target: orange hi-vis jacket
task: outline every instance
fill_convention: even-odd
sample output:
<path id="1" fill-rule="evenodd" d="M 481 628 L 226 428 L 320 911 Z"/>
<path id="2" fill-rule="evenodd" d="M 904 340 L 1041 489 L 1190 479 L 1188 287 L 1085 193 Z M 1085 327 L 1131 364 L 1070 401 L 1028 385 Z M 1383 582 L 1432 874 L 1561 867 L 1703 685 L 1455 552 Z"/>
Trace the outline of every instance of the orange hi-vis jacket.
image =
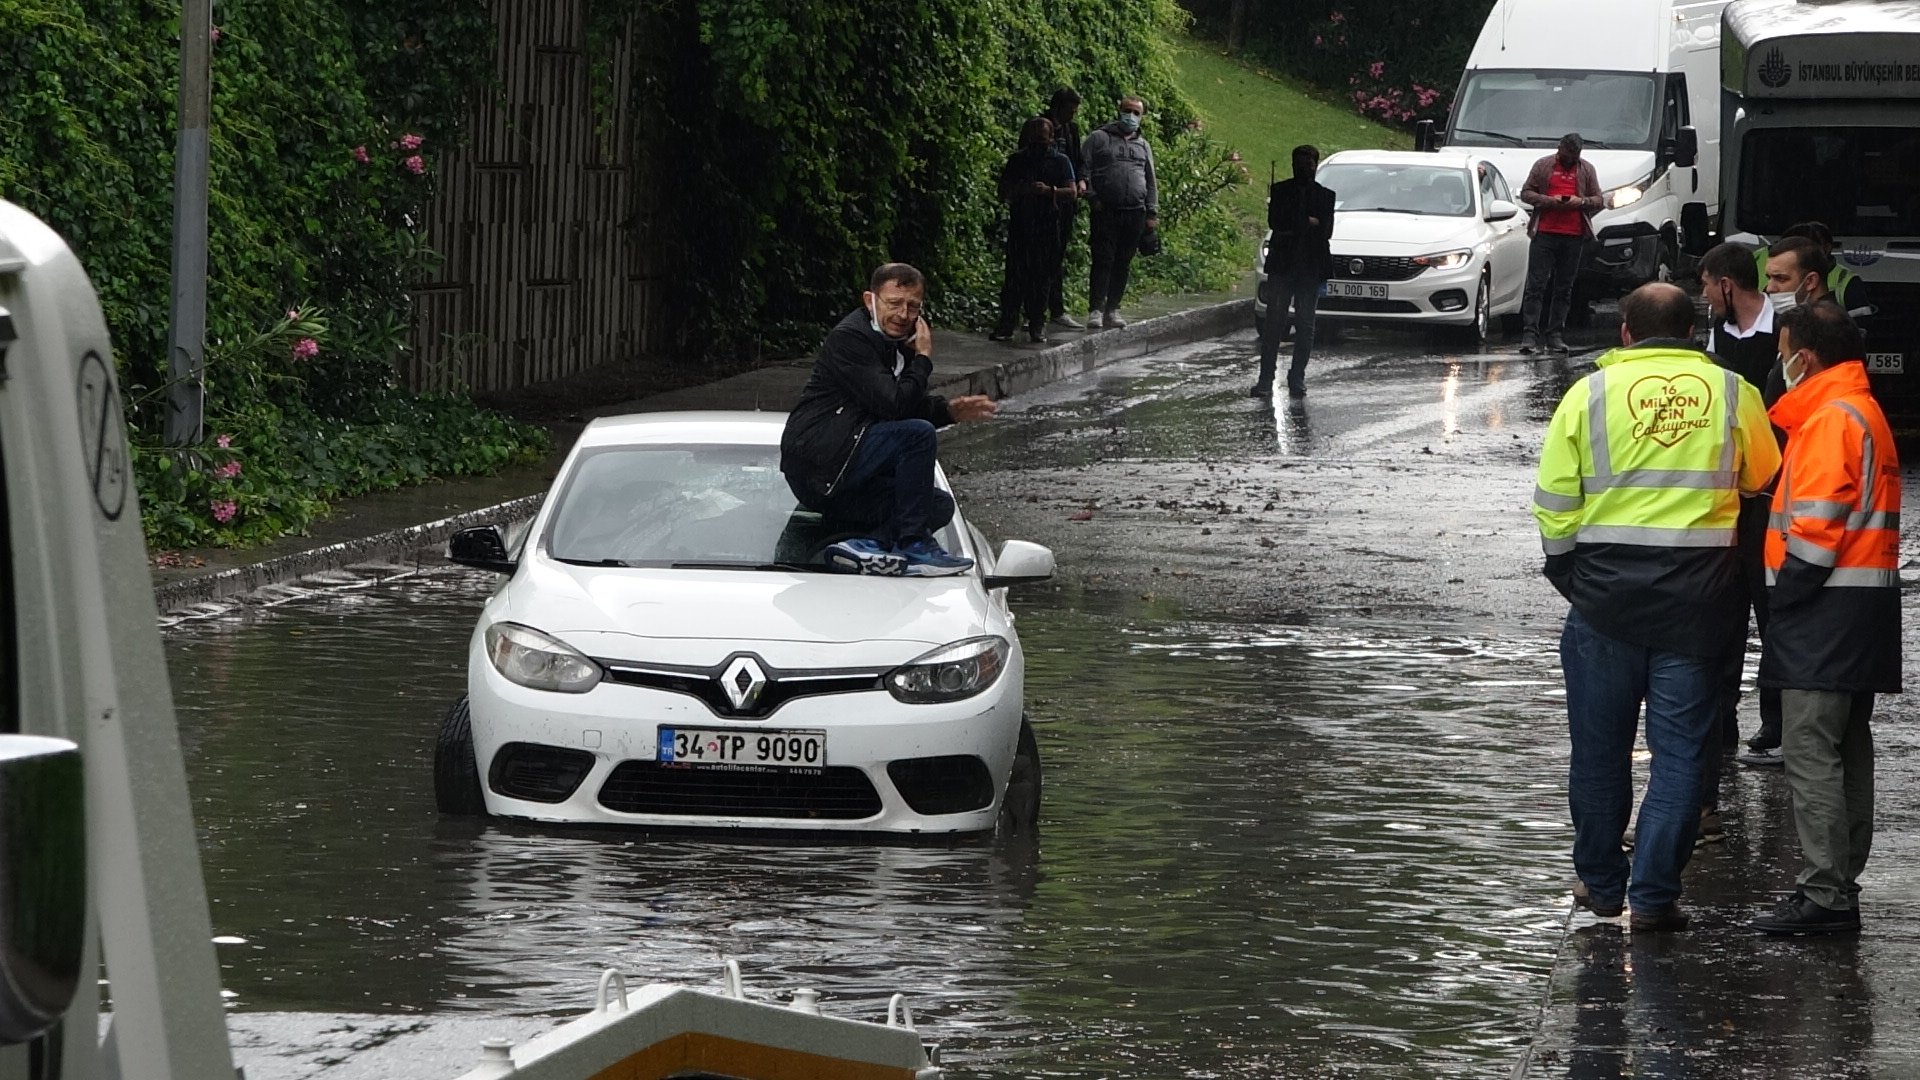
<path id="1" fill-rule="evenodd" d="M 1773 422 L 1788 433 L 1786 455 L 1774 496 L 1764 555 L 1772 610 L 1760 670 L 1761 685 L 1795 689 L 1885 693 L 1900 691 L 1899 517 L 1902 495 L 1899 466 L 1892 436 L 1860 362 L 1850 361 L 1814 374 L 1788 392 L 1769 410 Z"/>

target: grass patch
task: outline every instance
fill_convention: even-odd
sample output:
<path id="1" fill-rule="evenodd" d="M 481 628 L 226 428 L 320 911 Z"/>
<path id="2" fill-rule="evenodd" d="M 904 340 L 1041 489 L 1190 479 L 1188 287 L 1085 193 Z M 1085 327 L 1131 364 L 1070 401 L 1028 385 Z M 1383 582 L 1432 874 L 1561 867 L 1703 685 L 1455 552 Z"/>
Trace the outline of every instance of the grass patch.
<path id="1" fill-rule="evenodd" d="M 1248 228 L 1264 228 L 1268 161 L 1277 162 L 1278 179 L 1291 175 L 1287 158 L 1293 146 L 1308 142 L 1327 154 L 1346 149 L 1412 149 L 1410 135 L 1359 116 L 1342 103 L 1329 101 L 1293 81 L 1220 54 L 1212 44 L 1183 35 L 1172 40 L 1180 87 L 1198 109 L 1211 137 L 1241 152 L 1254 181 L 1227 194 L 1226 202 Z"/>

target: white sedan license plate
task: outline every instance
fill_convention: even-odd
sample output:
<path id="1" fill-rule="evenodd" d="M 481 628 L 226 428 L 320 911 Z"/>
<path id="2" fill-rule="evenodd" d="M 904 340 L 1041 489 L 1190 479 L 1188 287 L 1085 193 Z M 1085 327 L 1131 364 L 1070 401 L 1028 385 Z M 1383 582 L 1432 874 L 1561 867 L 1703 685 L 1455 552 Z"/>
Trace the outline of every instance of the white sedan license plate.
<path id="1" fill-rule="evenodd" d="M 1388 285 L 1347 282 L 1329 282 L 1326 287 L 1326 295 L 1333 297 L 1361 299 L 1375 299 L 1384 300 L 1389 298 Z"/>
<path id="2" fill-rule="evenodd" d="M 825 766 L 826 733 L 816 730 L 749 731 L 669 727 L 658 728 L 658 759 L 661 763 L 772 768 L 821 768 Z"/>
<path id="3" fill-rule="evenodd" d="M 1882 352 L 1884 353 L 1868 353 L 1865 357 L 1867 370 L 1871 373 L 1890 374 L 1904 374 L 1904 353 Z"/>

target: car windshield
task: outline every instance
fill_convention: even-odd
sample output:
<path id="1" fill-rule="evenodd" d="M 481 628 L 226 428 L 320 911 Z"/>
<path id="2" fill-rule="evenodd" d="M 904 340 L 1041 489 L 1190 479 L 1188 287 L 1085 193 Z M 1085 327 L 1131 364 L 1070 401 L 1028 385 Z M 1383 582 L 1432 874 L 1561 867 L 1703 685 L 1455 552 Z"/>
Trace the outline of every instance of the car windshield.
<path id="1" fill-rule="evenodd" d="M 1737 219 L 1740 230 L 1769 235 L 1780 234 L 1796 223 L 1812 220 L 1826 223 L 1837 235 L 1863 237 L 1920 237 L 1920 192 L 1912 180 L 1920 171 L 1920 131 L 1912 128 L 1825 127 L 1750 130 L 1743 141 L 1738 189 Z"/>
<path id="2" fill-rule="evenodd" d="M 1322 166 L 1315 179 L 1335 193 L 1337 211 L 1385 211 L 1429 215 L 1465 217 L 1473 214 L 1473 198 L 1467 172 L 1461 168 L 1429 165 L 1336 163 Z"/>
<path id="3" fill-rule="evenodd" d="M 728 444 L 619 446 L 585 452 L 555 497 L 557 502 L 543 541 L 548 555 L 560 561 L 589 565 L 738 569 L 827 569 L 821 554 L 828 543 L 854 534 L 799 506 L 778 466 L 778 446 Z M 951 525 L 937 537 L 949 551 L 959 551 Z"/>
<path id="4" fill-rule="evenodd" d="M 1591 147 L 1645 149 L 1651 146 L 1659 91 L 1655 79 L 1649 74 L 1601 72 L 1482 70 L 1469 74 L 1453 116 L 1449 144 L 1467 146 L 1555 145 L 1567 133 L 1579 133 Z"/>

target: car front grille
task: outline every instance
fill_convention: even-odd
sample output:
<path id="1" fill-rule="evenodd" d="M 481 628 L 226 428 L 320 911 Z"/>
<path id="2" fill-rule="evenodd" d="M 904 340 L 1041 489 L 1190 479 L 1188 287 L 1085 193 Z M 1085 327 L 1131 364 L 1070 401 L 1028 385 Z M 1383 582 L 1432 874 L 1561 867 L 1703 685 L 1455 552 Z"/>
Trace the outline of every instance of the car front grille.
<path id="1" fill-rule="evenodd" d="M 1424 271 L 1425 267 L 1415 264 L 1410 257 L 1376 257 L 1337 255 L 1333 255 L 1334 280 L 1361 280 L 1381 282 L 1398 282 L 1410 280 Z"/>
<path id="2" fill-rule="evenodd" d="M 542 803 L 559 803 L 570 797 L 594 766 L 594 755 L 582 750 L 525 743 L 510 743 L 501 747 L 490 763 L 488 782 L 492 790 L 508 797 Z"/>
<path id="3" fill-rule="evenodd" d="M 883 809 L 878 794 L 862 769 L 834 766 L 820 770 L 764 770 L 747 767 L 686 766 L 635 760 L 616 766 L 597 796 L 604 807 L 622 813 L 686 816 L 731 816 L 782 819 L 858 820 L 875 816 Z"/>
<path id="4" fill-rule="evenodd" d="M 798 698 L 881 690 L 884 671 L 860 669 L 788 670 L 774 667 L 750 653 L 739 653 L 718 664 L 707 666 L 656 664 L 597 658 L 609 682 L 666 691 L 698 698 L 717 716 L 733 719 L 766 719 L 786 703 Z M 737 681 L 735 692 L 743 692 L 753 679 L 734 664 L 743 658 L 752 661 L 761 681 L 753 696 L 736 705 L 728 690 L 729 672 Z"/>
<path id="5" fill-rule="evenodd" d="M 1346 312 L 1376 314 L 1415 314 L 1420 310 L 1416 304 L 1406 301 L 1357 298 L 1321 297 L 1317 310 L 1324 312 Z"/>
<path id="6" fill-rule="evenodd" d="M 895 760 L 888 765 L 889 778 L 915 812 L 927 815 L 960 813 L 978 810 L 991 805 L 994 794 L 991 776 L 983 760 L 972 754 Z"/>

